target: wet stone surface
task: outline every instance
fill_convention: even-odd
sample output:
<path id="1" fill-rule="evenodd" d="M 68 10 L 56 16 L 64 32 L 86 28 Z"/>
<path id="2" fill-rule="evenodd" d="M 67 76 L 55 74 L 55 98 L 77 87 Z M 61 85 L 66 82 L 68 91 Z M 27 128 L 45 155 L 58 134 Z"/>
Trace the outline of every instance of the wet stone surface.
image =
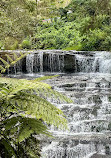
<path id="1" fill-rule="evenodd" d="M 50 130 L 56 138 L 50 141 L 50 143 L 46 143 L 44 147 L 45 140 L 43 141 L 42 148 L 42 158 L 111 158 L 111 134 L 110 130 L 111 126 L 111 98 L 110 100 L 111 94 L 110 92 L 111 88 L 111 74 L 105 75 L 107 74 L 94 73 L 90 74 L 86 73 L 78 73 L 72 74 L 62 75 L 56 78 L 50 79 L 45 82 L 53 86 L 55 90 L 61 92 L 71 98 L 75 102 L 72 104 L 68 104 L 64 103 L 60 104 L 56 103 L 60 109 L 64 112 L 68 121 L 68 125 L 69 129 L 68 131 L 62 131 L 56 128 L 52 127 L 51 126 Z"/>

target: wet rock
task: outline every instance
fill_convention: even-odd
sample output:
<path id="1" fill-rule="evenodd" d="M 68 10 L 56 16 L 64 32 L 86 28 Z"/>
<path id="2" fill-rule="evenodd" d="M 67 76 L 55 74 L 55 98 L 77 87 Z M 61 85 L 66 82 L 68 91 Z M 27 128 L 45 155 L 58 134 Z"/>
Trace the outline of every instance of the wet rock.
<path id="1" fill-rule="evenodd" d="M 109 156 L 98 154 L 95 154 L 89 158 L 111 158 L 111 156 Z"/>

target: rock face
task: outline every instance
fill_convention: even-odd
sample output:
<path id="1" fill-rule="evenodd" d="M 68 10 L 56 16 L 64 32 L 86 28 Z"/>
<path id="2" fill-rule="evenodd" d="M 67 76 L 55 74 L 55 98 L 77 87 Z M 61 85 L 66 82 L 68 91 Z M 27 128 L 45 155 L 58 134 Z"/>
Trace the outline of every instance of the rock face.
<path id="1" fill-rule="evenodd" d="M 55 90 L 56 90 L 66 95 L 72 99 L 75 103 L 69 104 L 65 103 L 58 100 L 52 100 L 53 105 L 54 104 L 64 112 L 68 121 L 68 126 L 69 130 L 63 131 L 52 126 L 49 129 L 53 134 L 55 138 L 52 139 L 48 138 L 42 138 L 42 158 L 111 158 L 111 52 L 86 52 L 68 51 L 64 51 L 54 50 L 50 51 L 46 50 L 47 51 L 34 51 L 21 61 L 12 68 L 7 71 L 9 75 L 13 73 L 17 75 L 16 76 L 22 72 L 22 78 L 23 76 L 23 72 L 27 73 L 26 77 L 32 78 L 37 77 L 41 74 L 44 75 L 48 73 L 49 75 L 53 73 L 59 73 L 60 75 L 59 77 L 47 80 L 45 82 L 53 86 Z"/>

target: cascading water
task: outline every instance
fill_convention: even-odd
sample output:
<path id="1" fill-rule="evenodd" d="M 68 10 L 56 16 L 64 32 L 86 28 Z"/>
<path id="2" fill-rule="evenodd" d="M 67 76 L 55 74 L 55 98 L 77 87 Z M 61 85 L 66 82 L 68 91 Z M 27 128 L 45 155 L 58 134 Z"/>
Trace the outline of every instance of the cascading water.
<path id="1" fill-rule="evenodd" d="M 24 66 L 25 68 L 25 72 L 28 73 L 36 73 L 41 72 L 39 73 L 46 72 L 68 72 L 72 72 L 79 73 L 77 72 L 87 73 L 94 72 L 107 73 L 111 73 L 111 53 L 109 52 L 73 52 L 75 51 L 70 52 L 64 51 L 65 52 L 58 51 L 60 52 L 46 51 L 37 51 L 28 55 L 27 54 L 25 65 L 22 63 L 25 61 L 22 61 L 15 65 L 13 71 L 9 71 L 9 73 L 16 72 L 14 73 L 22 72 Z"/>
<path id="2" fill-rule="evenodd" d="M 30 54 L 26 57 L 26 73 L 60 72 L 65 72 L 58 77 L 45 81 L 52 85 L 54 89 L 66 95 L 71 98 L 74 102 L 73 104 L 61 103 L 53 99 L 52 102 L 54 104 L 64 112 L 68 121 L 68 126 L 69 130 L 63 131 L 52 126 L 49 129 L 53 134 L 55 138 L 41 138 L 42 154 L 41 158 L 111 158 L 111 52 L 80 52 L 72 51 L 68 52 L 58 51 L 46 51 L 41 51 Z M 16 71 L 22 71 L 22 68 L 16 65 Z"/>
<path id="3" fill-rule="evenodd" d="M 89 56 L 78 54 L 75 55 L 77 70 L 77 72 L 94 72 L 107 73 L 111 73 L 111 53 L 109 52 L 95 52 L 93 56 Z"/>
<path id="4" fill-rule="evenodd" d="M 34 54 L 29 54 L 28 56 L 27 54 L 26 61 L 26 70 L 28 73 L 32 73 L 33 72 L 34 62 Z"/>
<path id="5" fill-rule="evenodd" d="M 54 79 L 47 81 L 47 82 L 54 86 L 56 90 L 61 91 L 73 100 L 74 100 L 74 104 L 61 104 L 57 106 L 62 109 L 66 116 L 68 121 L 68 125 L 69 131 L 63 131 L 55 129 L 52 126 L 50 130 L 56 138 L 49 141 L 44 139 L 42 146 L 43 146 L 42 151 L 42 158 L 111 158 L 111 139 L 110 141 L 111 133 L 110 131 L 111 127 L 111 99 L 111 76 L 109 73 L 108 75 L 99 73 L 87 73 L 80 74 L 76 74 L 64 75 Z"/>
<path id="6" fill-rule="evenodd" d="M 27 55 L 26 60 L 26 72 L 29 73 L 35 73 L 39 72 L 42 73 L 43 71 L 56 72 L 63 72 L 64 66 L 64 55 L 57 54 L 53 54 L 52 52 L 52 55 L 49 51 L 49 54 L 43 55 L 45 54 L 41 51 L 40 53 L 31 54 Z"/>
<path id="7" fill-rule="evenodd" d="M 109 52 L 105 52 L 103 53 L 97 54 L 99 65 L 99 72 L 104 73 L 111 73 L 111 53 L 110 52 L 108 53 Z"/>
<path id="8" fill-rule="evenodd" d="M 33 52 L 28 55 L 27 56 L 25 60 L 25 64 L 23 64 L 24 60 L 23 60 L 15 65 L 13 69 L 9 70 L 9 74 L 13 73 L 17 74 L 15 73 L 22 72 L 24 68 L 26 73 L 36 73 L 41 72 L 39 73 L 46 72 L 57 72 L 61 73 L 64 72 L 73 73 L 71 72 L 79 73 L 77 72 L 84 73 L 98 72 L 103 73 L 111 73 L 111 53 L 109 52 L 78 52 L 74 51 L 70 52 L 64 51 L 54 51 L 56 52 L 51 51 L 47 50 L 49 51 L 37 51 Z"/>
<path id="9" fill-rule="evenodd" d="M 62 72 L 64 67 L 64 56 L 59 54 L 53 54 L 49 53 L 49 55 L 47 57 L 47 61 L 46 61 L 50 72 Z"/>
<path id="10" fill-rule="evenodd" d="M 96 71 L 94 70 L 95 68 L 95 64 L 94 66 L 95 58 L 94 57 L 86 56 L 84 56 L 80 54 L 76 54 L 75 56 L 76 60 L 77 72 L 89 72 Z"/>

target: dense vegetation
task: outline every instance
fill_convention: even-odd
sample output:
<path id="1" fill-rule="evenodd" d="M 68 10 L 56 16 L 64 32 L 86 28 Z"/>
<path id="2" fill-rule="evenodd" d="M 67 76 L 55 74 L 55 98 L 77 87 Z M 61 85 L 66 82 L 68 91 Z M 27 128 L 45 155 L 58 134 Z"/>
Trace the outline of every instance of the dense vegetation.
<path id="1" fill-rule="evenodd" d="M 111 51 L 111 0 L 65 0 L 67 1 L 45 0 L 0 0 L 0 49 L 59 49 L 72 50 L 70 49 L 79 50 L 106 50 Z M 21 80 L 5 78 L 1 77 L 0 80 L 0 152 L 1 150 L 0 157 L 40 157 L 39 141 L 36 137 L 40 134 L 50 135 L 45 124 L 50 125 L 52 124 L 58 127 L 66 127 L 67 122 L 65 118 L 63 113 L 49 102 L 48 103 L 47 98 L 49 99 L 55 98 L 62 101 L 71 102 L 70 100 L 58 93 L 52 90 L 50 86 L 40 81 L 48 77 L 38 79 L 31 81 L 25 80 Z M 0 69 L 3 73 L 11 65 L 15 63 L 19 60 L 25 55 L 21 54 L 19 58 L 15 53 L 13 59 L 8 56 L 9 64 L 4 59 L 0 59 L 2 61 L 2 65 L 0 65 Z"/>
<path id="2" fill-rule="evenodd" d="M 38 1 L 34 0 L 8 0 L 10 1 L 5 0 L 1 0 L 0 5 L 0 48 L 3 49 L 60 49 L 64 49 L 68 50 L 72 49 L 77 50 L 106 50 L 111 51 L 111 0 L 72 0 L 67 3 L 64 1 L 59 2 L 54 0 L 53 1 L 49 0 L 46 1 L 42 0 Z"/>

